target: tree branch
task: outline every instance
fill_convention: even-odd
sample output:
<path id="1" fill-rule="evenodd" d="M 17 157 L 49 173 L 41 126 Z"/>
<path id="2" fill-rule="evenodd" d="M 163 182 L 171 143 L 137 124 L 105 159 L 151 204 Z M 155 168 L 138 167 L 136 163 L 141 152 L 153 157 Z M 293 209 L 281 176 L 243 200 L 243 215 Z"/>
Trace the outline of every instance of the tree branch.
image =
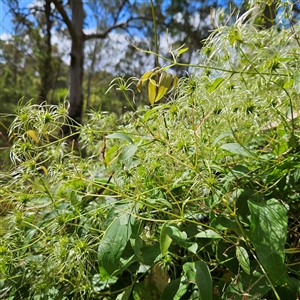
<path id="1" fill-rule="evenodd" d="M 124 29 L 129 26 L 129 23 L 134 20 L 139 20 L 144 18 L 142 17 L 130 17 L 124 22 L 117 23 L 109 27 L 104 31 L 100 33 L 96 33 L 85 35 L 84 33 L 84 38 L 85 42 L 87 40 L 99 38 L 102 39 L 106 38 L 109 33 L 115 29 L 120 28 L 124 28 Z"/>
<path id="2" fill-rule="evenodd" d="M 66 12 L 66 11 L 62 5 L 60 1 L 56 0 L 51 0 L 52 2 L 55 6 L 58 11 L 61 15 L 63 20 L 67 27 L 70 34 L 72 40 L 74 41 L 77 39 L 77 35 L 74 27 L 72 22 L 68 16 Z"/>

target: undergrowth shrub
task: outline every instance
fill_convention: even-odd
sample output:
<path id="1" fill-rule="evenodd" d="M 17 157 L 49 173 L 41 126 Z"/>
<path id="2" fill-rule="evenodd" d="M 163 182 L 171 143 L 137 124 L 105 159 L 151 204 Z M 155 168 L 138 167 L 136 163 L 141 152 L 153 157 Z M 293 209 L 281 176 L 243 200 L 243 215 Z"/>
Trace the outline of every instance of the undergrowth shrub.
<path id="1" fill-rule="evenodd" d="M 200 53 L 201 64 L 193 66 L 199 70 L 196 74 L 179 80 L 177 88 L 167 101 L 127 113 L 119 123 L 113 115 L 93 111 L 88 115 L 86 124 L 76 128 L 80 133 L 78 144 L 69 141 L 71 137 L 61 138 L 59 131 L 68 115 L 66 106 L 29 105 L 21 106 L 10 128 L 10 135 L 13 140 L 10 157 L 14 165 L 10 172 L 2 174 L 0 192 L 1 217 L 0 266 L 1 273 L 0 298 L 9 299 L 278 299 L 298 299 L 300 294 L 299 251 L 299 206 L 300 172 L 298 103 L 299 99 L 299 41 L 296 34 L 298 26 L 288 29 L 279 26 L 261 31 L 245 22 L 241 16 L 233 25 L 219 28 L 213 33 Z M 174 61 L 162 69 L 149 72 L 141 79 L 153 91 L 154 76 L 167 70 L 179 57 L 172 52 Z M 119 79 L 113 82 L 127 97 L 132 88 Z M 171 83 L 165 86 L 161 79 L 157 91 L 163 86 L 165 94 Z"/>

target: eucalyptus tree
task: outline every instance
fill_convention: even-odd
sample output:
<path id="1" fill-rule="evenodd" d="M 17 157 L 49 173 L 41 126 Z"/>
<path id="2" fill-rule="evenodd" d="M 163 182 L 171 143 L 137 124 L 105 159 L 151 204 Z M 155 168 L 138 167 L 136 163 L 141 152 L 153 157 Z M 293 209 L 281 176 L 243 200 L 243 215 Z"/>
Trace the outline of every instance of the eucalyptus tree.
<path id="1" fill-rule="evenodd" d="M 37 95 L 30 95 L 33 97 L 37 96 L 39 102 L 41 102 L 48 99 L 49 93 L 53 86 L 53 72 L 54 72 L 52 59 L 53 55 L 53 49 L 52 36 L 53 26 L 57 19 L 57 17 L 50 0 L 43 0 L 43 2 L 32 2 L 32 3 L 13 0 L 5 0 L 5 1 L 9 8 L 12 15 L 13 27 L 14 32 L 13 35 L 16 39 L 22 38 L 23 42 L 27 42 L 27 46 L 23 55 L 29 55 L 33 58 L 36 70 L 39 75 L 40 83 L 38 88 Z"/>

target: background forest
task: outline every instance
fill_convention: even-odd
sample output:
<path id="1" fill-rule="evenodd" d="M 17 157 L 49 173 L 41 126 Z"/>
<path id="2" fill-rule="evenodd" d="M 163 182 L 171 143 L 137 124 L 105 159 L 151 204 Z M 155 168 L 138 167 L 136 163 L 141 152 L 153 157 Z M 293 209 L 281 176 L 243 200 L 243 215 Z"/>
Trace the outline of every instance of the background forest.
<path id="1" fill-rule="evenodd" d="M 68 1 L 48 0 L 31 2 L 5 0 L 13 22 L 13 34 L 3 34 L 0 43 L 1 130 L 0 143 L 0 299 L 201 299 L 300 299 L 299 195 L 300 189 L 300 137 L 299 108 L 300 82 L 299 64 L 300 50 L 299 3 L 294 1 L 140 1 Z"/>

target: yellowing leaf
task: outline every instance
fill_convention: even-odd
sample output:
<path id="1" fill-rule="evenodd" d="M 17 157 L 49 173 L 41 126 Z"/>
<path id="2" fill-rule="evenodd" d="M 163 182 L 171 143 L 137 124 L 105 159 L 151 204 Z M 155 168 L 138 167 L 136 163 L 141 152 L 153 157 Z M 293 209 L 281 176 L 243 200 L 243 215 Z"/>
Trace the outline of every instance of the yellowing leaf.
<path id="1" fill-rule="evenodd" d="M 178 84 L 178 80 L 179 80 L 177 76 L 174 76 L 173 81 L 173 83 L 172 90 L 176 88 Z"/>
<path id="2" fill-rule="evenodd" d="M 216 78 L 213 82 L 208 89 L 208 92 L 211 93 L 217 89 L 225 80 L 224 78 Z"/>
<path id="3" fill-rule="evenodd" d="M 39 141 L 34 130 L 28 130 L 27 132 L 30 137 L 37 143 L 39 143 Z"/>
<path id="4" fill-rule="evenodd" d="M 151 105 L 154 105 L 156 97 L 157 91 L 157 87 L 156 82 L 155 80 L 151 78 L 149 81 L 148 86 L 148 93 L 149 101 Z"/>
<path id="5" fill-rule="evenodd" d="M 155 102 L 159 101 L 166 93 L 171 85 L 173 80 L 173 76 L 170 74 L 166 73 L 162 73 L 160 77 L 159 84 L 158 92 L 156 98 L 155 97 Z"/>
<path id="6" fill-rule="evenodd" d="M 181 48 L 183 49 L 179 50 L 176 56 L 177 57 L 178 57 L 182 54 L 186 52 L 188 49 L 189 48 Z"/>
<path id="7" fill-rule="evenodd" d="M 45 175 L 48 175 L 48 172 L 45 166 L 40 166 L 40 167 L 43 171 Z"/>
<path id="8" fill-rule="evenodd" d="M 153 74 L 154 70 L 150 70 L 150 71 L 145 72 L 137 84 L 137 89 L 140 93 L 141 91 L 142 85 L 143 85 L 145 81 L 149 79 L 152 74 Z"/>

